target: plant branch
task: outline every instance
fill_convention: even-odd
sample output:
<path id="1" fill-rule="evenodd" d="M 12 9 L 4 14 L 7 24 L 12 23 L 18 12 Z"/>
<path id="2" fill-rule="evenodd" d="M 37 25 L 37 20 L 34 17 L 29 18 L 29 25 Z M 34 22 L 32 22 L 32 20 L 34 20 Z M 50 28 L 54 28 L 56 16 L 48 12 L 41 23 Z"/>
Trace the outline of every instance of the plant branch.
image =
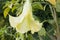
<path id="1" fill-rule="evenodd" d="M 57 40 L 60 40 L 59 36 L 60 37 L 59 31 L 59 27 L 57 19 L 56 11 L 55 8 L 52 8 L 51 5 L 49 5 L 50 7 L 51 12 L 55 22 L 56 26 L 56 34 Z"/>

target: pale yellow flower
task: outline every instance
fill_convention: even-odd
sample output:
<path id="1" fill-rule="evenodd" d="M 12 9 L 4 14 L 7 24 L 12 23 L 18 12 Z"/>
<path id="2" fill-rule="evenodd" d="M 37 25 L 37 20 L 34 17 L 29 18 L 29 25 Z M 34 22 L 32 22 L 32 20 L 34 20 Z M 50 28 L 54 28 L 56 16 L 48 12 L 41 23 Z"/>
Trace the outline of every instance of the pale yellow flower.
<path id="1" fill-rule="evenodd" d="M 56 4 L 56 0 L 46 0 L 49 2 L 53 5 L 55 6 Z"/>
<path id="2" fill-rule="evenodd" d="M 31 31 L 32 35 L 34 32 L 37 32 L 41 29 L 42 25 L 42 23 L 37 22 L 39 21 L 34 20 L 32 13 L 32 9 L 31 5 L 30 0 L 26 0 L 26 1 L 23 7 L 23 11 L 22 11 L 21 15 L 17 16 L 19 17 L 14 17 L 10 15 L 9 14 L 9 19 L 10 25 L 14 28 L 16 28 L 16 31 L 21 33 L 25 33 L 29 31 Z"/>

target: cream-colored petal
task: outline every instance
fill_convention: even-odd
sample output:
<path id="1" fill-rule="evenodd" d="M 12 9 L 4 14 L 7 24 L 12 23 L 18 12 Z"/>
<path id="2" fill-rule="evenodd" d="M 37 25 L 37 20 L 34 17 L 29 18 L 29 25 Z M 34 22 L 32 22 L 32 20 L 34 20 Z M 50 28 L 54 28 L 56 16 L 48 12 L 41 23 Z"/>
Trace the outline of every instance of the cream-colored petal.
<path id="1" fill-rule="evenodd" d="M 22 21 L 26 15 L 31 9 L 31 5 L 28 4 L 30 4 L 27 0 L 24 5 L 23 10 L 20 16 L 16 17 L 14 17 L 10 15 L 9 16 L 9 20 L 10 24 L 12 27 L 16 27 L 17 24 L 22 22 Z"/>
<path id="2" fill-rule="evenodd" d="M 19 17 L 14 17 L 10 15 L 9 16 L 9 21 L 11 26 L 15 28 L 18 23 L 22 22 L 23 18 L 24 20 L 24 15 L 21 14 Z"/>
<path id="3" fill-rule="evenodd" d="M 32 21 L 30 25 L 31 31 L 31 33 L 34 34 L 34 32 L 38 32 L 41 28 L 42 27 L 42 23 L 41 23 L 34 21 L 33 22 Z"/>
<path id="4" fill-rule="evenodd" d="M 16 26 L 16 28 L 17 32 L 24 33 L 28 32 L 30 29 L 28 25 L 27 19 L 25 19 L 20 23 Z"/>
<path id="5" fill-rule="evenodd" d="M 34 20 L 33 16 L 31 14 L 27 14 L 26 18 L 24 19 L 27 19 L 28 25 L 30 26 L 28 26 L 31 31 L 32 35 L 34 32 L 38 32 L 41 28 L 43 23 L 39 23 L 39 21 Z"/>

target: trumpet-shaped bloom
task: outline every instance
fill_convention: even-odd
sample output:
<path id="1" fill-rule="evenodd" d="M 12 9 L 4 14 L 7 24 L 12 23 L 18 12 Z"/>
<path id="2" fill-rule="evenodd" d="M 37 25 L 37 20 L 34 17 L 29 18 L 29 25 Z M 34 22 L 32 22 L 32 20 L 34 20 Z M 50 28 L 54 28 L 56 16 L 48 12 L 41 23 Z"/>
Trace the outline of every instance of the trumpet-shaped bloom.
<path id="1" fill-rule="evenodd" d="M 38 23 L 40 22 L 34 20 L 32 13 L 32 9 L 31 5 L 30 0 L 26 0 L 25 4 L 24 4 L 22 13 L 17 17 L 12 17 L 14 16 L 9 15 L 9 19 L 10 25 L 14 28 L 16 28 L 16 31 L 21 33 L 25 33 L 29 31 L 31 31 L 32 35 L 34 32 L 37 32 L 41 29 L 42 25 L 42 23 Z"/>
<path id="2" fill-rule="evenodd" d="M 56 4 L 56 0 L 46 0 L 49 2 L 53 5 L 55 6 Z"/>

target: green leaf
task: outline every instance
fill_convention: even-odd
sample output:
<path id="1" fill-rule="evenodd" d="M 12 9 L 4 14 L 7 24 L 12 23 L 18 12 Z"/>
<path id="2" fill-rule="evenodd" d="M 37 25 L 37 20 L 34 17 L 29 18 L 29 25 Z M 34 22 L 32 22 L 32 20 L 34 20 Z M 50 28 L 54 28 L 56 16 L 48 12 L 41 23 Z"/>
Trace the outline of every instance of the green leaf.
<path id="1" fill-rule="evenodd" d="M 37 2 L 34 2 L 32 5 L 33 9 L 38 9 L 43 10 L 43 5 L 42 7 L 41 3 Z"/>
<path id="2" fill-rule="evenodd" d="M 45 36 L 46 34 L 46 32 L 44 28 L 42 27 L 40 31 L 37 33 L 41 36 Z"/>
<path id="3" fill-rule="evenodd" d="M 33 36 L 30 34 L 28 34 L 28 40 L 35 40 Z"/>
<path id="4" fill-rule="evenodd" d="M 1 35 L 5 32 L 6 28 L 5 25 L 4 27 L 0 29 L 0 35 Z"/>
<path id="5" fill-rule="evenodd" d="M 10 6 L 11 2 L 7 1 L 6 0 L 5 6 L 4 4 L 3 9 Z"/>
<path id="6" fill-rule="evenodd" d="M 4 11 L 4 15 L 3 13 L 4 17 L 5 19 L 8 14 L 10 10 L 10 8 L 6 8 Z"/>
<path id="7" fill-rule="evenodd" d="M 13 12 L 16 8 L 16 6 L 13 6 L 12 11 Z"/>
<path id="8" fill-rule="evenodd" d="M 23 10 L 22 6 L 18 8 L 16 13 L 17 15 L 17 16 L 21 14 L 22 12 L 22 8 Z"/>
<path id="9" fill-rule="evenodd" d="M 20 34 L 20 36 L 21 40 L 24 40 L 24 34 Z"/>

